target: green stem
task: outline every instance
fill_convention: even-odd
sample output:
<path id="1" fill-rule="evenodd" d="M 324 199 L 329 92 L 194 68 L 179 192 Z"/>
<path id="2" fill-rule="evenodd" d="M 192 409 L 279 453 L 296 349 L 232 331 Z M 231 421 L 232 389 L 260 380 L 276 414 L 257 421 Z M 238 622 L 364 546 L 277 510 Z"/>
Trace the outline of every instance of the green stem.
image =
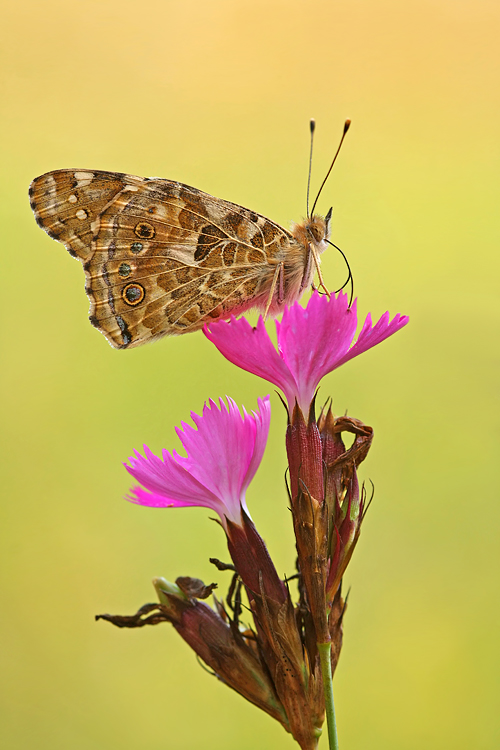
<path id="1" fill-rule="evenodd" d="M 333 694 L 333 684 L 331 664 L 331 642 L 319 643 L 317 645 L 320 657 L 324 691 L 325 705 L 328 731 L 329 745 L 330 750 L 339 750 Z"/>

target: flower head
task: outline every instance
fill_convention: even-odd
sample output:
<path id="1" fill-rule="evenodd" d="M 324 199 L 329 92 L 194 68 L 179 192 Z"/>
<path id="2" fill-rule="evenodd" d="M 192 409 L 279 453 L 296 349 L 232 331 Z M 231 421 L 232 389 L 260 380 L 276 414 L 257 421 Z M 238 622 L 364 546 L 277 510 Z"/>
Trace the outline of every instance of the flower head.
<path id="1" fill-rule="evenodd" d="M 204 327 L 205 334 L 226 358 L 238 366 L 275 384 L 282 390 L 292 412 L 296 400 L 303 413 L 307 412 L 319 382 L 325 375 L 381 342 L 407 324 L 408 316 L 396 315 L 391 321 L 387 311 L 374 326 L 369 313 L 355 344 L 353 344 L 357 326 L 356 302 L 349 308 L 346 294 L 339 292 L 337 297 L 333 294 L 328 298 L 315 292 L 304 309 L 298 302 L 289 308 L 285 308 L 281 323 L 276 321 L 278 344 L 277 350 L 266 331 L 262 316 L 254 329 L 244 318 L 216 322 Z"/>
<path id="2" fill-rule="evenodd" d="M 128 472 L 142 485 L 133 488 L 128 498 L 131 502 L 152 507 L 174 507 L 203 506 L 216 511 L 226 528 L 226 518 L 237 524 L 241 524 L 241 509 L 248 515 L 245 500 L 245 493 L 262 459 L 268 435 L 270 420 L 269 396 L 258 400 L 258 409 L 248 414 L 243 407 L 242 414 L 233 400 L 227 397 L 227 404 L 220 398 L 220 407 L 212 400 L 204 407 L 202 416 L 190 413 L 197 430 L 184 422 L 176 431 L 186 452 L 186 457 L 164 450 L 161 458 L 152 453 L 148 447 L 144 446 L 145 457 L 135 450 L 135 456 L 129 458 L 130 464 L 124 464 Z"/>

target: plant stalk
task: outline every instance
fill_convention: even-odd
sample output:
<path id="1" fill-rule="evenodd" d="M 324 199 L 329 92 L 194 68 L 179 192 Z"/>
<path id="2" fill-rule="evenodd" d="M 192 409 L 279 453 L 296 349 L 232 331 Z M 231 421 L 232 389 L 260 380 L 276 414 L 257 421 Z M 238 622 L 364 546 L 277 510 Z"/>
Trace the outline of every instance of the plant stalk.
<path id="1" fill-rule="evenodd" d="M 328 731 L 329 745 L 330 750 L 339 750 L 336 723 L 333 693 L 333 682 L 331 664 L 331 642 L 318 643 L 317 646 L 319 652 L 323 682 L 326 714 Z"/>

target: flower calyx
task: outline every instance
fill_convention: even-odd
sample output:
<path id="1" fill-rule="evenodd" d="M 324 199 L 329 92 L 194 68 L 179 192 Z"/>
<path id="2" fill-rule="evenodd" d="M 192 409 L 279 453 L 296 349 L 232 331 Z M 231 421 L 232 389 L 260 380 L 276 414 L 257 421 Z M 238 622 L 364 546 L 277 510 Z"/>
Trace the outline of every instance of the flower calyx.
<path id="1" fill-rule="evenodd" d="M 315 627 L 317 643 L 330 641 L 338 618 L 338 612 L 334 613 L 334 602 L 344 573 L 358 539 L 365 506 L 365 490 L 359 488 L 356 470 L 367 454 L 373 438 L 372 428 L 355 419 L 345 416 L 335 418 L 330 406 L 322 410 L 316 422 L 313 400 L 307 421 L 296 404 L 288 424 L 286 441 L 290 475 L 290 498 L 298 557 L 297 565 L 301 582 L 300 587 L 305 609 L 309 611 Z M 342 438 L 343 432 L 355 435 L 352 445 L 347 448 Z"/>

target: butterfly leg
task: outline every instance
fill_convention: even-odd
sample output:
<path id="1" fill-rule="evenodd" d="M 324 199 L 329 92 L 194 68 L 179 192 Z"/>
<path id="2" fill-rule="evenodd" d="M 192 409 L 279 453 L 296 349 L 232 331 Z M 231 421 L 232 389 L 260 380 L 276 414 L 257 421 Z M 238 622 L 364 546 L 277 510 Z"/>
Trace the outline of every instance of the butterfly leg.
<path id="1" fill-rule="evenodd" d="M 327 288 L 324 282 L 321 271 L 320 266 L 320 262 L 319 257 L 315 248 L 312 244 L 309 245 L 310 251 L 318 276 L 319 283 L 318 285 L 318 289 L 322 289 L 329 299 L 330 296 L 330 292 Z"/>
<path id="2" fill-rule="evenodd" d="M 263 318 L 265 323 L 267 318 L 270 307 L 272 303 L 273 298 L 276 287 L 279 280 L 278 301 L 282 302 L 284 298 L 284 263 L 282 262 L 277 265 L 273 278 L 268 298 L 265 309 Z"/>
<path id="3" fill-rule="evenodd" d="M 316 287 L 317 286 L 313 283 L 311 283 L 310 287 L 312 292 L 318 291 L 317 292 L 322 295 L 326 293 L 323 291 L 321 291 L 321 287 L 320 286 Z"/>
<path id="4" fill-rule="evenodd" d="M 279 266 L 279 282 L 278 301 L 281 305 L 284 301 L 285 297 L 285 287 L 284 289 L 285 282 L 284 263 L 282 262 Z"/>

